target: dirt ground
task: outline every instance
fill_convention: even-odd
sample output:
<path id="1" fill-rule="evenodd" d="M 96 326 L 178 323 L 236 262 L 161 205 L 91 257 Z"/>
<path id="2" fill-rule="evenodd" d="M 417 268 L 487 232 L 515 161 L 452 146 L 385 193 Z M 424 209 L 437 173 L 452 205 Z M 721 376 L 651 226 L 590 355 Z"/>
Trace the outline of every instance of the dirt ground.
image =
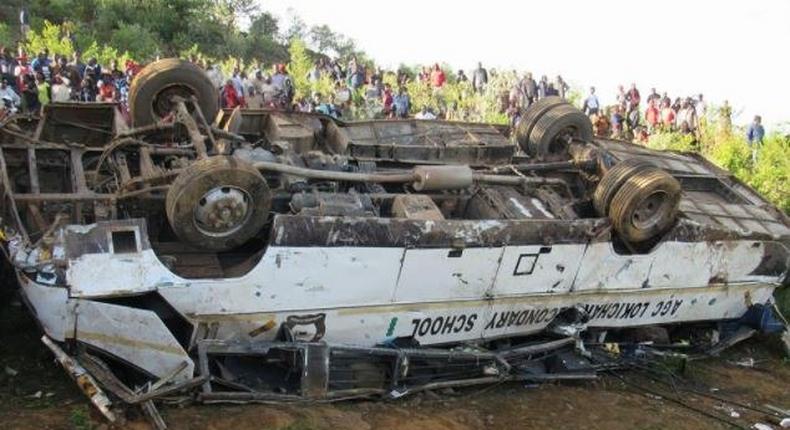
<path id="1" fill-rule="evenodd" d="M 748 428 L 756 422 L 771 424 L 770 418 L 762 410 L 766 403 L 790 410 L 790 362 L 766 339 L 753 339 L 732 349 L 721 358 L 689 363 L 675 388 L 653 380 L 643 373 L 627 372 L 604 376 L 594 381 L 536 385 L 512 383 L 436 393 L 426 393 L 395 401 L 353 401 L 331 404 L 303 405 L 245 405 L 161 406 L 160 410 L 171 429 L 276 429 L 281 430 L 338 429 L 453 430 L 478 429 L 600 429 L 613 430 L 654 429 L 711 429 Z M 11 299 L 0 300 L 0 429 L 149 429 L 145 419 L 131 416 L 124 424 L 112 427 L 105 424 L 39 341 L 39 329 L 23 307 Z M 748 368 L 738 363 L 753 360 L 754 365 Z M 696 394 L 683 389 L 693 389 L 706 395 Z M 681 397 L 685 406 L 674 402 Z M 711 414 L 731 423 L 712 418 Z"/>

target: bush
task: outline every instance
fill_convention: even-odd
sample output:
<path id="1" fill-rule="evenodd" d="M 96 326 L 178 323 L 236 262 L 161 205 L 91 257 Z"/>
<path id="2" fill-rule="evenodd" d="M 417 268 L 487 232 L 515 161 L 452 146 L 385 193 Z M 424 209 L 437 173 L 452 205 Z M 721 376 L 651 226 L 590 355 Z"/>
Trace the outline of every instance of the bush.
<path id="1" fill-rule="evenodd" d="M 673 132 L 660 132 L 650 136 L 648 140 L 648 147 L 659 150 L 683 151 L 685 152 L 697 150 L 698 146 L 694 135 L 688 134 L 684 134 Z"/>
<path id="2" fill-rule="evenodd" d="M 14 44 L 14 40 L 12 32 L 8 25 L 4 23 L 0 22 L 0 46 L 10 47 Z"/>
<path id="3" fill-rule="evenodd" d="M 66 37 L 65 32 L 63 32 L 61 26 L 45 21 L 40 31 L 30 31 L 27 35 L 27 41 L 23 46 L 31 58 L 41 51 L 48 50 L 51 55 L 58 54 L 71 56 L 74 51 L 73 43 L 70 38 Z"/>
<path id="4" fill-rule="evenodd" d="M 749 178 L 748 182 L 767 199 L 776 205 L 786 213 L 790 213 L 790 176 L 790 139 L 773 133 L 766 138 L 763 145 L 758 151 L 757 162 Z"/>

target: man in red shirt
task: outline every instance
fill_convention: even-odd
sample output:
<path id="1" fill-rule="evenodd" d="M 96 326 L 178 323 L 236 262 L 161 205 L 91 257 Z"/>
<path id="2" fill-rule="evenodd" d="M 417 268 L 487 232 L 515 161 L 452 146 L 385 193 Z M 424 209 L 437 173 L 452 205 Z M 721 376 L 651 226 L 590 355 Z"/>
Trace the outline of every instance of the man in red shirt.
<path id="1" fill-rule="evenodd" d="M 660 113 L 661 117 L 662 127 L 667 131 L 672 131 L 674 124 L 676 115 L 669 102 L 667 101 L 662 103 L 662 107 Z"/>
<path id="2" fill-rule="evenodd" d="M 435 64 L 432 72 L 431 73 L 431 84 L 436 88 L 441 88 L 444 84 L 446 80 L 445 74 L 441 69 L 438 63 Z"/>
<path id="3" fill-rule="evenodd" d="M 645 119 L 648 125 L 648 131 L 653 134 L 660 121 L 660 114 L 658 109 L 655 103 L 655 99 L 649 99 L 648 106 L 645 112 Z"/>

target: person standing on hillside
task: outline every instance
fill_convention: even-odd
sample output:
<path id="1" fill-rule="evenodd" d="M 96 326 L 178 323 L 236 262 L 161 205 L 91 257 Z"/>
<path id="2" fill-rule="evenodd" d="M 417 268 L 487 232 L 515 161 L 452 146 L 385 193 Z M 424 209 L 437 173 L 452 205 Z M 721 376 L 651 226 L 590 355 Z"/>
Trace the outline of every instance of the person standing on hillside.
<path id="1" fill-rule="evenodd" d="M 686 98 L 681 104 L 681 109 L 678 111 L 676 119 L 676 129 L 685 131 L 688 134 L 696 132 L 698 125 L 698 120 L 695 109 L 690 98 Z"/>
<path id="2" fill-rule="evenodd" d="M 241 105 L 241 99 L 234 84 L 232 79 L 228 79 L 221 92 L 222 99 L 223 103 L 221 107 L 229 109 L 233 109 Z"/>
<path id="3" fill-rule="evenodd" d="M 393 110 L 396 118 L 407 118 L 411 107 L 411 103 L 409 95 L 406 91 L 405 87 L 401 86 L 398 90 L 397 94 L 393 98 Z"/>
<path id="4" fill-rule="evenodd" d="M 758 148 L 762 145 L 765 132 L 764 128 L 761 123 L 761 116 L 756 115 L 753 121 L 750 125 L 747 131 L 746 137 L 750 148 L 752 152 L 752 159 L 753 163 L 757 163 L 757 154 Z"/>
<path id="5" fill-rule="evenodd" d="M 70 72 L 70 78 L 72 82 L 79 84 L 84 78 L 86 66 L 82 61 L 80 52 L 75 51 L 72 56 L 72 61 L 68 63 L 68 67 Z"/>
<path id="6" fill-rule="evenodd" d="M 84 73 L 85 77 L 89 77 L 95 82 L 101 79 L 102 73 L 102 67 L 98 64 L 97 59 L 92 57 L 93 58 L 89 58 L 88 62 L 85 68 Z"/>
<path id="7" fill-rule="evenodd" d="M 23 107 L 26 112 L 31 113 L 38 112 L 40 106 L 37 87 L 35 78 L 29 74 L 23 75 L 24 85 L 22 93 Z"/>
<path id="8" fill-rule="evenodd" d="M 51 73 L 51 61 L 49 58 L 47 49 L 43 51 L 39 52 L 36 58 L 34 58 L 30 65 L 35 73 L 40 73 L 43 75 L 46 80 L 50 79 Z"/>
<path id="9" fill-rule="evenodd" d="M 618 85 L 618 91 L 616 97 L 616 101 L 622 110 L 625 110 L 627 106 L 627 102 L 626 98 L 627 96 L 625 91 L 623 85 Z"/>
<path id="10" fill-rule="evenodd" d="M 652 134 L 656 130 L 658 125 L 660 121 L 660 115 L 659 110 L 656 106 L 657 98 L 650 98 L 645 113 L 645 120 L 647 124 L 648 128 L 648 132 Z"/>
<path id="11" fill-rule="evenodd" d="M 392 112 L 393 98 L 393 94 L 390 83 L 386 83 L 381 95 L 381 100 L 383 107 L 383 111 L 386 117 L 390 117 Z"/>
<path id="12" fill-rule="evenodd" d="M 275 66 L 275 72 L 271 78 L 271 82 L 277 93 L 277 101 L 276 103 L 279 108 L 285 108 L 290 106 L 293 101 L 294 93 L 294 88 L 293 83 L 286 69 L 286 65 L 281 63 L 276 65 Z"/>
<path id="13" fill-rule="evenodd" d="M 17 64 L 14 69 L 13 73 L 16 80 L 16 87 L 19 93 L 24 93 L 27 87 L 28 80 L 27 77 L 32 76 L 32 69 L 27 63 L 27 57 L 23 55 L 17 58 Z"/>
<path id="14" fill-rule="evenodd" d="M 600 103 L 595 93 L 595 87 L 591 87 L 590 92 L 588 96 L 585 100 L 582 107 L 583 112 L 587 115 L 590 116 L 598 114 L 600 107 Z"/>
<path id="15" fill-rule="evenodd" d="M 611 137 L 617 139 L 621 139 L 623 136 L 623 129 L 624 119 L 622 114 L 620 105 L 615 105 L 612 110 L 610 118 L 611 130 Z"/>
<path id="16" fill-rule="evenodd" d="M 52 97 L 52 102 L 67 102 L 71 100 L 71 90 L 68 79 L 61 76 L 55 76 L 51 87 Z"/>
<path id="17" fill-rule="evenodd" d="M 430 76 L 430 80 L 431 84 L 434 88 L 442 88 L 446 81 L 446 77 L 445 74 L 437 62 L 434 66 Z"/>
<path id="18" fill-rule="evenodd" d="M 657 105 L 660 104 L 661 100 L 661 96 L 657 93 L 656 88 L 651 88 L 651 93 L 647 96 L 646 101 L 649 104 L 652 100 L 656 106 Z"/>
<path id="19" fill-rule="evenodd" d="M 536 101 L 537 94 L 537 84 L 533 78 L 531 72 L 527 72 L 521 82 L 521 90 L 524 95 L 526 99 L 526 104 L 521 108 L 526 108 Z"/>
<path id="20" fill-rule="evenodd" d="M 628 111 L 638 109 L 639 104 L 641 100 L 641 97 L 635 83 L 632 83 L 630 89 L 626 94 L 625 99 L 628 104 Z"/>
<path id="21" fill-rule="evenodd" d="M 557 75 L 556 79 L 555 88 L 557 92 L 557 95 L 563 99 L 567 98 L 566 97 L 566 93 L 570 88 L 570 87 L 564 80 L 561 76 L 562 75 Z"/>
<path id="22" fill-rule="evenodd" d="M 543 75 L 540 80 L 538 84 L 537 91 L 537 99 L 539 100 L 545 98 L 547 95 L 548 85 L 548 81 L 547 76 Z"/>
<path id="23" fill-rule="evenodd" d="M 475 91 L 481 93 L 485 90 L 484 89 L 488 82 L 488 73 L 486 69 L 482 67 L 482 62 L 478 62 L 478 67 L 474 71 L 472 77 L 472 85 Z"/>

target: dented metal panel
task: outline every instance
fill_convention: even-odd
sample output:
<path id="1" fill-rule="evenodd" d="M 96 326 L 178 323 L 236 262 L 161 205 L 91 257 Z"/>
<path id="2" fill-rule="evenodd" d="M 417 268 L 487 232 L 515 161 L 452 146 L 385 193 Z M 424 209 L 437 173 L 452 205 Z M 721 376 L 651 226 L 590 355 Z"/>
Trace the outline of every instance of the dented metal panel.
<path id="1" fill-rule="evenodd" d="M 175 369 L 182 368 L 171 378 L 175 381 L 182 381 L 191 378 L 194 367 L 194 363 L 161 320 L 155 313 L 149 310 L 135 309 L 129 307 L 86 300 L 76 300 L 75 305 L 76 320 L 74 336 L 75 340 L 93 346 L 157 377 L 167 376 Z"/>

